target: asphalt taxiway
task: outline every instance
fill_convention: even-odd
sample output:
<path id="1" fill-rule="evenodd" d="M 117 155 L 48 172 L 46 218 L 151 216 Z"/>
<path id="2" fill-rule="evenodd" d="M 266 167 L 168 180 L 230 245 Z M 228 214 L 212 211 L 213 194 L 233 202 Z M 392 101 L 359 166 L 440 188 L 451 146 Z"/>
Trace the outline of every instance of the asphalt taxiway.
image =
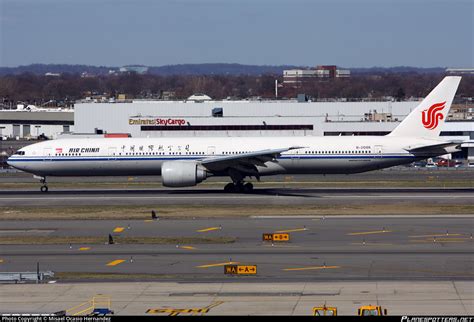
<path id="1" fill-rule="evenodd" d="M 338 307 L 339 314 L 355 315 L 358 305 L 378 304 L 387 308 L 390 314 L 460 315 L 473 313 L 474 249 L 473 245 L 474 215 L 470 211 L 474 194 L 472 171 L 382 171 L 353 177 L 355 182 L 335 187 L 314 186 L 311 180 L 334 180 L 327 177 L 297 177 L 303 184 L 279 176 L 276 185 L 258 187 L 254 194 L 224 194 L 217 181 L 207 186 L 174 190 L 154 187 L 153 179 L 143 179 L 143 184 L 119 186 L 124 178 L 108 178 L 112 188 L 101 186 L 100 179 L 92 178 L 90 188 L 82 180 L 69 182 L 68 178 L 59 179 L 45 195 L 31 185 L 31 178 L 0 178 L 7 188 L 10 181 L 16 187 L 0 189 L 0 204 L 4 218 L 0 218 L 0 272 L 35 271 L 38 263 L 41 271 L 51 270 L 55 273 L 54 284 L 0 285 L 0 312 L 49 313 L 70 308 L 98 294 L 110 295 L 115 314 L 168 314 L 179 311 L 182 316 L 207 307 L 206 314 L 254 314 L 309 315 L 313 306 L 326 304 Z M 98 206 L 85 211 L 95 212 L 112 205 L 108 218 L 88 213 L 88 219 L 109 218 L 111 220 L 71 220 L 82 216 L 80 212 L 69 218 L 68 207 Z M 224 274 L 224 265 L 257 265 L 257 274 L 233 276 Z M 187 205 L 189 209 L 200 208 L 200 214 L 193 219 L 193 214 L 165 215 L 167 205 Z M 228 217 L 214 214 L 220 205 L 235 208 L 245 206 L 245 212 Z M 290 242 L 263 242 L 262 233 L 290 234 Z M 418 187 L 426 179 L 447 182 L 439 186 Z M 407 188 L 390 188 L 390 181 L 407 180 Z M 146 238 L 169 239 L 166 243 L 139 243 Z M 320 209 L 330 206 L 337 216 L 321 215 Z M 363 215 L 340 215 L 358 207 Z M 381 189 L 371 185 L 371 180 L 386 181 Z M 150 209 L 157 209 L 158 220 L 151 220 Z M 390 215 L 381 215 L 385 206 L 390 204 Z M 304 215 L 296 211 L 300 205 L 308 208 Z M 37 208 L 39 216 L 23 217 Z M 256 210 L 268 207 L 272 210 L 263 215 Z M 120 216 L 113 220 L 114 213 L 124 206 Z M 107 244 L 109 234 L 115 239 L 116 244 Z M 410 213 L 404 211 L 416 204 L 418 209 Z M 462 183 L 460 188 L 449 188 L 457 181 Z M 47 211 L 54 212 L 54 216 L 47 217 Z M 273 210 L 284 209 L 275 216 Z M 370 208 L 378 209 L 368 216 Z M 412 178 L 416 181 L 413 187 L 409 182 Z M 86 237 L 97 241 L 87 243 Z M 51 220 L 35 220 L 43 217 Z"/>
<path id="2" fill-rule="evenodd" d="M 474 276 L 474 249 L 473 245 L 474 217 L 468 215 L 455 217 L 420 218 L 374 217 L 353 217 L 345 218 L 329 217 L 296 219 L 292 218 L 201 219 L 191 220 L 75 221 L 3 221 L 0 237 L 16 236 L 20 241 L 23 236 L 61 237 L 64 241 L 59 245 L 2 245 L 0 270 L 5 271 L 23 271 L 34 270 L 39 261 L 42 270 L 68 273 L 66 279 L 75 279 L 73 273 L 97 273 L 97 279 L 102 280 L 100 274 L 129 274 L 121 279 L 133 280 L 141 275 L 142 279 L 182 281 L 236 281 L 234 279 L 271 282 L 298 281 L 349 280 L 472 280 Z M 108 233 L 115 237 L 176 237 L 177 244 L 120 244 L 106 245 Z M 234 263 L 245 265 L 257 265 L 259 273 L 254 276 L 225 276 L 223 265 Z M 68 236 L 102 236 L 104 243 L 94 244 L 67 242 Z M 262 242 L 262 233 L 289 233 L 290 242 Z M 179 244 L 179 237 L 210 237 L 211 244 Z M 212 239 L 221 237 L 233 239 L 232 243 L 212 243 Z"/>
<path id="3" fill-rule="evenodd" d="M 153 204 L 168 205 L 172 204 L 187 205 L 237 205 L 241 204 L 254 205 L 321 205 L 342 203 L 347 204 L 359 204 L 363 202 L 373 204 L 379 204 L 389 202 L 400 202 L 427 203 L 434 205 L 471 204 L 473 200 L 474 188 L 331 188 L 288 188 L 270 189 L 260 188 L 251 194 L 234 194 L 224 193 L 220 188 L 210 189 L 89 189 L 84 190 L 74 189 L 59 189 L 46 193 L 42 193 L 36 190 L 16 190 L 0 191 L 0 205 L 9 207 L 20 206 L 62 206 L 87 205 L 91 206 L 114 205 L 134 205 Z"/>

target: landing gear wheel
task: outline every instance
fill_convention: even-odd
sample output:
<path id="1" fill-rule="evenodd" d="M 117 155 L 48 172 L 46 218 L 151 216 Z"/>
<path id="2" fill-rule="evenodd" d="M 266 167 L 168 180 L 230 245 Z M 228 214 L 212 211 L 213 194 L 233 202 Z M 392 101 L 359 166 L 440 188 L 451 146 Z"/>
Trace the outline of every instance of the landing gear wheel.
<path id="1" fill-rule="evenodd" d="M 40 180 L 40 181 L 42 185 L 41 189 L 40 187 L 41 192 L 48 192 L 48 189 L 46 181 L 46 177 L 42 177 Z"/>
<path id="2" fill-rule="evenodd" d="M 228 193 L 232 193 L 235 192 L 235 185 L 232 183 L 228 183 L 224 188 L 224 192 Z"/>
<path id="3" fill-rule="evenodd" d="M 245 193 L 249 193 L 253 192 L 253 184 L 249 182 L 247 184 L 246 182 L 243 186 L 243 190 Z"/>
<path id="4" fill-rule="evenodd" d="M 238 183 L 234 184 L 234 190 L 235 188 L 234 192 L 239 193 L 245 192 L 244 191 L 244 187 L 242 183 Z"/>
<path id="5" fill-rule="evenodd" d="M 249 193 L 253 192 L 253 184 L 251 183 L 244 183 L 246 184 L 240 183 L 227 183 L 224 188 L 224 192 L 229 193 Z"/>

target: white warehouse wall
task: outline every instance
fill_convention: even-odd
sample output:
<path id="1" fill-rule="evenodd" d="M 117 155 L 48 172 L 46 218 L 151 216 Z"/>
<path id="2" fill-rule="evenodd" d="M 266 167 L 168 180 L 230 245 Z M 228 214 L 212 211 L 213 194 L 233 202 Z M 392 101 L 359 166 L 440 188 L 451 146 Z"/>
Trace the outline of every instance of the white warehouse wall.
<path id="1" fill-rule="evenodd" d="M 265 131 L 264 135 L 323 135 L 325 121 L 361 121 L 366 113 L 377 111 L 377 113 L 392 113 L 393 119 L 403 119 L 419 102 L 311 102 L 303 103 L 279 101 L 275 102 L 223 101 L 214 101 L 201 103 L 177 102 L 138 101 L 131 103 L 80 103 L 75 105 L 75 128 L 77 133 L 93 133 L 98 128 L 108 132 L 123 133 L 130 133 L 134 136 L 147 136 L 210 135 L 210 132 L 199 133 L 195 132 L 179 133 L 172 131 L 166 133 L 148 132 L 140 132 L 140 125 L 129 125 L 129 117 L 181 118 L 185 120 L 187 124 L 194 125 L 260 125 L 264 122 L 274 125 L 281 124 L 314 124 L 314 132 L 308 131 Z M 211 117 L 212 108 L 223 107 L 223 118 Z M 220 133 L 213 131 L 212 135 L 250 135 L 241 131 Z M 365 125 L 380 127 L 371 123 L 365 123 Z M 257 132 L 251 135 L 259 135 Z"/>

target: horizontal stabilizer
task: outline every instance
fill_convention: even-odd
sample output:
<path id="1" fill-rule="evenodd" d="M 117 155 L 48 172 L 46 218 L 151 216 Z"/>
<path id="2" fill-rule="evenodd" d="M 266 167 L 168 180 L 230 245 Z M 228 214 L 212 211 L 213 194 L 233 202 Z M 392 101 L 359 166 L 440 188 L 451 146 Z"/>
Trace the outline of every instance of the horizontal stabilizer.
<path id="1" fill-rule="evenodd" d="M 407 151 L 411 153 L 426 153 L 436 151 L 438 151 L 442 149 L 452 148 L 457 149 L 461 147 L 462 141 L 458 141 L 460 142 L 445 142 L 437 144 L 420 146 L 409 147 L 403 148 Z"/>

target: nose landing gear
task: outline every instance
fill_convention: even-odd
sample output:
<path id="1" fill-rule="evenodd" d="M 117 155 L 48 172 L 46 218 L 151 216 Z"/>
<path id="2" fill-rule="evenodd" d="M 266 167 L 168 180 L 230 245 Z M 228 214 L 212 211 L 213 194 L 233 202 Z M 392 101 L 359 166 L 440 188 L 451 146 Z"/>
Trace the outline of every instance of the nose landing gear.
<path id="1" fill-rule="evenodd" d="M 46 180 L 46 177 L 42 177 L 40 180 L 40 181 L 43 185 L 41 186 L 40 191 L 45 193 L 48 192 L 48 188 Z"/>

